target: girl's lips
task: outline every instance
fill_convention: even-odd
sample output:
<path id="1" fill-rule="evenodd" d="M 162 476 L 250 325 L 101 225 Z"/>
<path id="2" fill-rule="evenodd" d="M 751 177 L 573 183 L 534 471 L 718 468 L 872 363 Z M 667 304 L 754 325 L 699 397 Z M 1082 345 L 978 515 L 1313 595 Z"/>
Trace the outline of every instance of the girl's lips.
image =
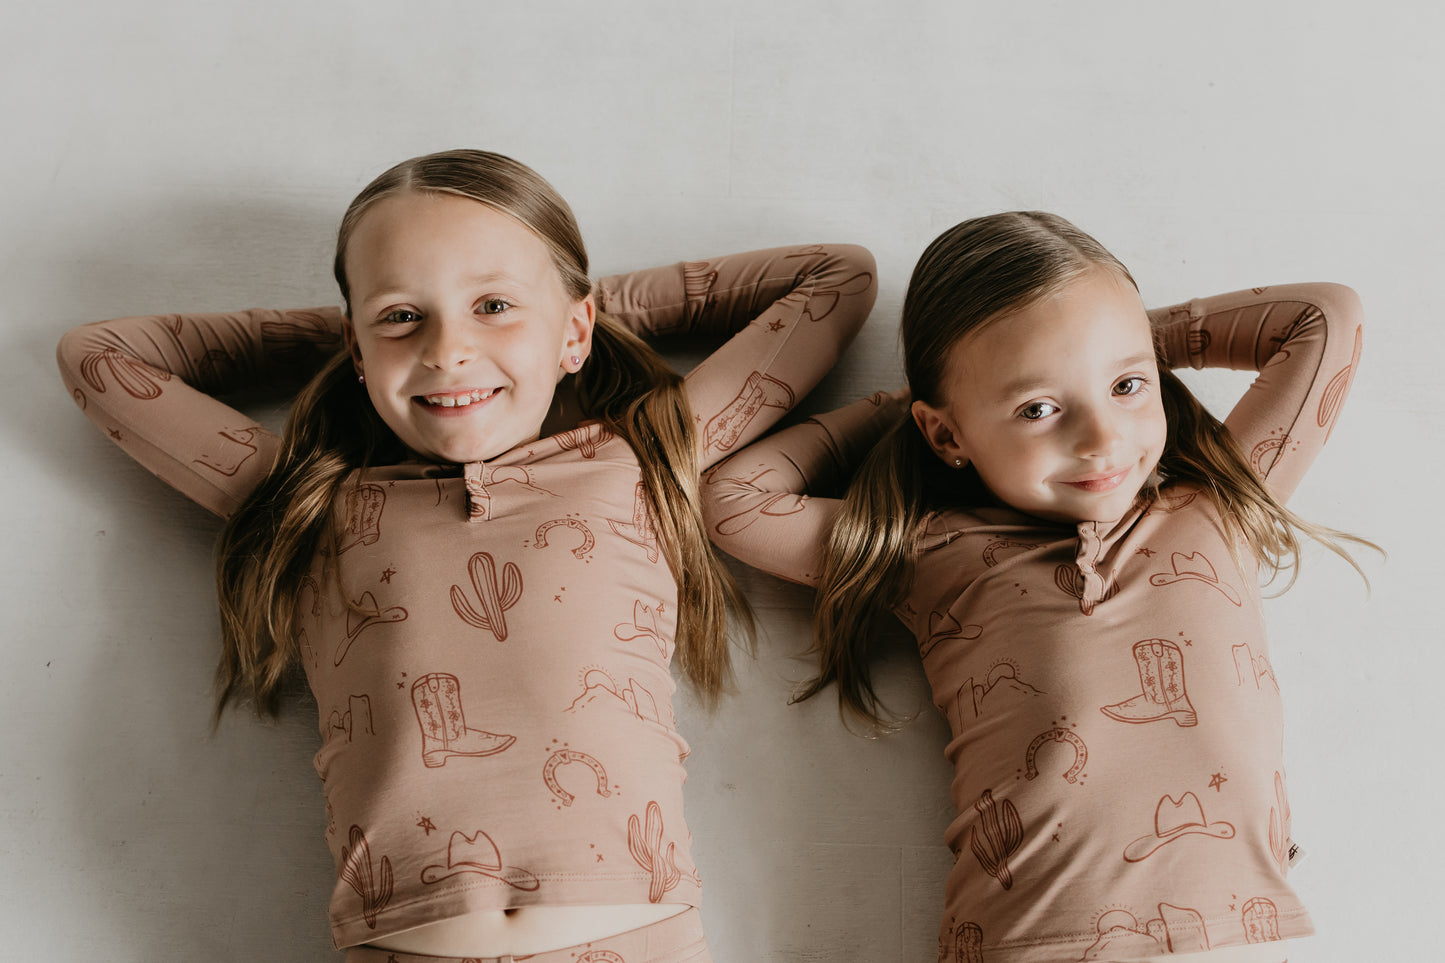
<path id="1" fill-rule="evenodd" d="M 1119 486 L 1129 476 L 1129 469 L 1126 468 L 1113 473 L 1096 475 L 1073 481 L 1067 481 L 1063 484 L 1085 491 L 1097 493 L 1110 491 Z"/>
<path id="2" fill-rule="evenodd" d="M 413 396 L 413 403 L 430 414 L 445 416 L 459 416 L 481 408 L 497 394 L 500 389 L 496 388 L 481 389 L 467 388 Z"/>

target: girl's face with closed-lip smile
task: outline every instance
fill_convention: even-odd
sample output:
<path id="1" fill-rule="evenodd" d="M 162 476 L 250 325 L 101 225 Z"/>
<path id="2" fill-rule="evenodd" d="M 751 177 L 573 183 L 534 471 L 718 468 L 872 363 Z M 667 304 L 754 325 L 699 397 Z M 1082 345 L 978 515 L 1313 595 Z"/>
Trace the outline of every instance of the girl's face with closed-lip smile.
<path id="1" fill-rule="evenodd" d="M 351 306 L 347 343 L 370 398 L 381 418 L 410 450 L 429 460 L 457 463 L 485 460 L 538 437 L 560 379 L 587 358 L 595 314 L 592 297 L 575 300 L 568 296 L 546 243 L 514 217 L 472 199 L 444 193 L 403 192 L 380 199 L 363 215 L 347 246 L 344 259 Z"/>
<path id="2" fill-rule="evenodd" d="M 1020 511 L 1057 522 L 1112 521 L 1124 515 L 1156 466 L 1164 448 L 1166 429 L 1150 322 L 1134 286 L 1112 269 L 1096 266 L 1030 306 L 995 320 L 961 339 L 950 352 L 944 402 L 936 408 L 918 400 L 913 406 L 914 417 L 928 443 L 948 464 L 971 463 L 994 497 Z"/>

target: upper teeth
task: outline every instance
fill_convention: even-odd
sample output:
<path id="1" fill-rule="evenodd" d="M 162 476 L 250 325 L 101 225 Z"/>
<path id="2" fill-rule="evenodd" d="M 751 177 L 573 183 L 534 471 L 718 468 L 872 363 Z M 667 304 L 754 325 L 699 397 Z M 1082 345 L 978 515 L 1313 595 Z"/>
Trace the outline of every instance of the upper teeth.
<path id="1" fill-rule="evenodd" d="M 430 404 L 445 407 L 465 406 L 484 399 L 490 397 L 492 390 L 484 391 L 474 390 L 468 394 L 458 395 L 439 395 L 425 396 L 425 400 Z"/>

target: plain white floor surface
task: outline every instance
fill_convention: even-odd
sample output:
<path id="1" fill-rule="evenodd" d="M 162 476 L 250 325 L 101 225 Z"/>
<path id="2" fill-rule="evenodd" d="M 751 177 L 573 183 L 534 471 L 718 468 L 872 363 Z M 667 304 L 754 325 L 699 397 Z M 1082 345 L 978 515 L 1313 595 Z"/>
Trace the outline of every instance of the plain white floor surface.
<path id="1" fill-rule="evenodd" d="M 309 760 L 318 743 L 313 706 L 299 702 L 274 726 L 234 714 L 209 734 L 210 681 L 219 642 L 210 568 L 217 523 L 127 460 L 74 409 L 54 370 L 54 342 L 74 323 L 131 314 L 334 303 L 328 258 L 347 200 L 378 171 L 407 156 L 460 145 L 502 150 L 538 168 L 574 205 L 599 274 L 760 246 L 823 240 L 861 242 L 877 254 L 882 294 L 861 339 L 805 407 L 814 411 L 901 381 L 896 346 L 898 308 L 912 263 L 929 239 L 963 217 L 1015 207 L 1057 210 L 1096 235 L 1131 267 L 1151 305 L 1274 281 L 1338 280 L 1361 292 L 1369 321 L 1362 370 L 1330 445 L 1291 503 L 1304 516 L 1378 540 L 1390 559 L 1361 555 L 1373 592 L 1339 561 L 1311 548 L 1299 586 L 1268 606 L 1276 669 L 1284 691 L 1294 831 L 1310 855 L 1294 876 L 1321 933 L 1290 948 L 1294 963 L 1429 959 L 1445 878 L 1441 832 L 1442 564 L 1427 546 L 1441 535 L 1440 303 L 1442 186 L 1445 9 L 1436 4 L 1069 2 L 630 2 L 68 3 L 7 5 L 0 70 L 0 331 L 3 365 L 0 693 L 0 958 L 18 960 L 332 960 L 324 909 L 332 881 L 319 785 Z M 898 734 L 871 742 L 845 732 L 828 700 L 788 706 L 808 628 L 810 593 L 750 574 L 744 579 L 765 631 L 757 661 L 741 663 L 738 694 L 710 716 L 684 696 L 679 720 L 693 747 L 686 795 L 712 950 L 719 961 L 932 961 L 948 854 L 940 837 L 950 815 L 944 724 L 928 704 L 917 659 L 900 634 L 883 671 L 885 692 L 919 717 Z M 1192 381 L 1215 409 L 1226 409 L 1248 378 L 1215 372 Z"/>

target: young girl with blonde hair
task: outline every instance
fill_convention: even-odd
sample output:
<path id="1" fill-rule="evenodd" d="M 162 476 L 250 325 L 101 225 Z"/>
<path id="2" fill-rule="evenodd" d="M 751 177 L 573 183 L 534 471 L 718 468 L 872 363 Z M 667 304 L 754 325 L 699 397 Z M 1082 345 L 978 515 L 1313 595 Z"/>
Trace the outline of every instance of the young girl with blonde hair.
<path id="1" fill-rule="evenodd" d="M 761 440 L 708 473 L 704 505 L 715 542 L 743 560 L 785 578 L 817 586 L 815 645 L 822 669 L 802 698 L 836 683 L 843 708 L 875 724 L 883 715 L 868 669 L 869 649 L 884 620 L 896 615 L 916 636 L 935 704 L 950 722 L 956 816 L 945 836 L 957 859 L 946 884 L 939 959 L 958 963 L 1156 959 L 1174 953 L 1213 963 L 1280 963 L 1287 940 L 1313 931 L 1307 913 L 1285 879 L 1293 850 L 1283 769 L 1280 694 L 1265 642 L 1259 576 L 1294 567 L 1300 531 L 1338 550 L 1335 533 L 1301 521 L 1283 505 L 1330 434 L 1359 360 L 1361 311 L 1353 291 L 1327 283 L 1258 288 L 1146 312 L 1128 270 L 1092 238 L 1056 215 L 1019 211 L 962 222 L 932 242 L 915 268 L 903 306 L 902 333 L 909 393 L 876 396 Z M 1168 369 L 1185 366 L 1258 370 L 1259 376 L 1221 425 Z"/>
<path id="2" fill-rule="evenodd" d="M 681 809 L 686 745 L 674 726 L 672 654 L 706 702 L 717 698 L 729 678 L 726 607 L 746 608 L 707 541 L 699 510 L 698 471 L 756 436 L 817 382 L 866 318 L 875 294 L 871 256 L 856 246 L 820 246 L 762 251 L 589 280 L 587 255 L 568 205 L 535 172 L 501 155 L 463 149 L 411 159 L 382 174 L 353 201 L 341 224 L 334 267 L 345 308 L 117 319 L 70 331 L 58 350 L 64 379 L 83 411 L 135 458 L 182 492 L 228 520 L 217 554 L 223 640 L 218 709 L 238 700 L 275 714 L 289 673 L 299 665 L 317 699 L 322 745 L 316 755 L 338 879 L 330 901 L 331 934 L 350 962 L 529 957 L 536 962 L 707 960 L 698 914 L 700 886 Z M 290 383 L 320 368 L 300 392 L 281 440 L 215 397 L 245 387 Z M 638 337 L 677 333 L 729 340 L 683 380 Z"/>

